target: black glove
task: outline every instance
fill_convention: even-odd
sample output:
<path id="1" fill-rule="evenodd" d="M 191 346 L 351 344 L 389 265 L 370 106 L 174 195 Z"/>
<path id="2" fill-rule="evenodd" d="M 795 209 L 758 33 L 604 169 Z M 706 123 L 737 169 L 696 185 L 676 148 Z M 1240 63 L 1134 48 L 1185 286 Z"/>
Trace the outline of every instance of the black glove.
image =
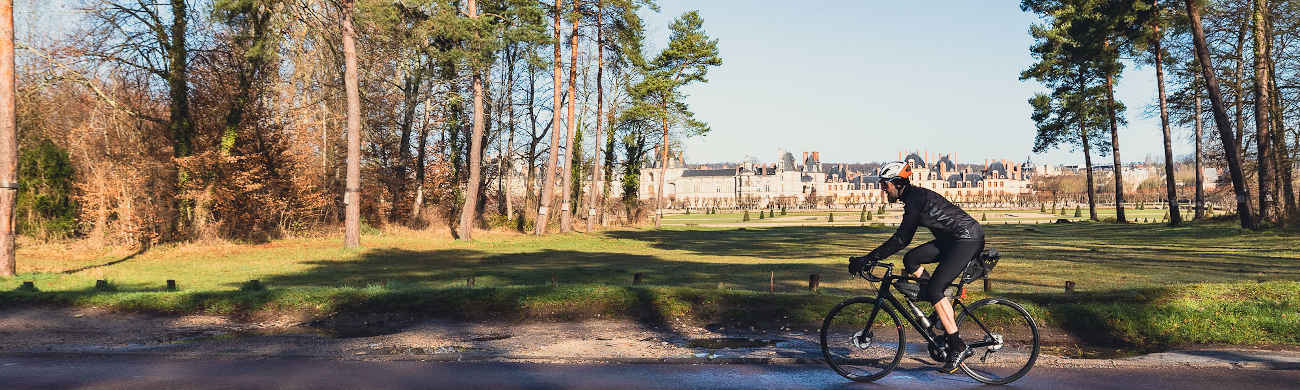
<path id="1" fill-rule="evenodd" d="M 856 257 L 849 257 L 849 273 L 855 275 L 862 273 L 866 268 L 872 261 L 869 256 L 860 256 Z"/>

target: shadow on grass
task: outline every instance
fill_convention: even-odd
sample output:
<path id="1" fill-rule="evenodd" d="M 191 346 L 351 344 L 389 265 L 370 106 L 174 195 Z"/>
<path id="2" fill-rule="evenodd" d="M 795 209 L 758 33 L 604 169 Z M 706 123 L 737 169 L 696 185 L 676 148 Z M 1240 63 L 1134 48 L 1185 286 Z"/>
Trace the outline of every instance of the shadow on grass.
<path id="1" fill-rule="evenodd" d="M 783 227 L 751 227 L 731 229 L 679 230 L 675 229 L 610 231 L 604 235 L 614 238 L 629 239 L 647 242 L 654 248 L 669 250 L 685 250 L 704 255 L 729 256 L 750 256 L 764 258 L 809 258 L 842 255 L 846 257 L 871 250 L 883 240 L 864 236 L 868 234 L 892 234 L 895 228 L 874 226 L 787 226 Z"/>
<path id="2" fill-rule="evenodd" d="M 148 248 L 142 248 L 131 254 L 120 259 L 101 264 L 88 266 L 62 271 L 63 274 L 72 274 L 91 269 L 106 267 L 122 263 L 130 260 L 144 253 Z"/>

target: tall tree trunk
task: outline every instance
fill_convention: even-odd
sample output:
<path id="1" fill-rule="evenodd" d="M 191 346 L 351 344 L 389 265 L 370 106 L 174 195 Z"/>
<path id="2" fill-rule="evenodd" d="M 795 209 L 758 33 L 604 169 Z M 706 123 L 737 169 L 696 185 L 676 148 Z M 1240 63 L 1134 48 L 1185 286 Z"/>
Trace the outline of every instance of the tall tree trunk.
<path id="1" fill-rule="evenodd" d="M 407 217 L 402 207 L 405 203 L 403 199 L 407 189 L 407 171 L 411 141 L 412 129 L 415 117 L 415 109 L 419 102 L 419 92 L 422 81 L 422 69 L 416 68 L 404 78 L 403 95 L 403 112 L 400 125 L 400 138 L 397 162 L 393 169 L 393 177 L 389 178 L 392 184 L 390 188 L 392 199 L 392 208 L 389 213 L 390 220 L 399 220 Z"/>
<path id="2" fill-rule="evenodd" d="M 1246 156 L 1244 140 L 1245 131 L 1245 120 L 1244 116 L 1245 104 L 1244 96 L 1245 96 L 1244 72 L 1245 40 L 1247 33 L 1246 29 L 1250 22 L 1251 15 L 1249 9 L 1242 17 L 1237 37 L 1237 48 L 1234 71 L 1235 105 L 1236 144 L 1238 147 L 1238 156 Z"/>
<path id="3" fill-rule="evenodd" d="M 1162 37 L 1159 27 L 1160 22 L 1158 0 L 1152 0 L 1153 8 L 1157 13 L 1153 27 L 1155 35 L 1154 45 L 1155 63 L 1157 78 L 1159 100 L 1164 146 L 1166 183 L 1168 200 L 1169 224 L 1173 226 L 1181 225 L 1182 221 L 1177 195 L 1177 188 L 1175 184 L 1173 155 L 1165 88 L 1162 58 L 1162 49 L 1161 45 Z"/>
<path id="4" fill-rule="evenodd" d="M 507 124 L 508 138 L 506 148 L 502 153 L 500 170 L 504 187 L 501 193 L 504 199 L 505 207 L 505 214 L 508 220 L 514 220 L 514 211 L 511 194 L 510 181 L 512 174 L 514 150 L 513 146 L 515 135 L 515 118 L 513 96 L 515 61 L 515 55 L 512 53 L 507 56 L 507 72 L 506 89 L 504 95 L 505 114 L 507 118 Z"/>
<path id="5" fill-rule="evenodd" d="M 569 74 L 567 89 L 567 127 L 564 160 L 564 166 L 562 170 L 561 232 L 569 232 L 573 230 L 572 223 L 572 181 L 575 175 L 573 159 L 574 152 L 580 145 L 574 145 L 576 130 L 575 112 L 576 100 L 576 87 L 578 54 L 578 31 L 579 23 L 574 20 L 571 24 L 571 32 L 569 44 L 571 51 Z M 578 12 L 579 1 L 574 0 L 574 13 Z"/>
<path id="6" fill-rule="evenodd" d="M 169 126 L 173 137 L 175 157 L 183 157 L 190 156 L 193 152 L 192 140 L 194 133 L 194 127 L 189 109 L 188 95 L 187 48 L 186 44 L 187 30 L 187 5 L 186 0 L 171 0 L 173 19 L 170 33 L 168 77 L 170 103 L 169 107 L 170 113 Z"/>
<path id="7" fill-rule="evenodd" d="M 1202 157 L 1203 153 L 1202 146 L 1202 141 L 1203 137 L 1202 132 L 1203 128 L 1202 124 L 1203 120 L 1202 99 L 1200 93 L 1201 84 L 1199 76 L 1194 76 L 1193 94 L 1195 111 L 1194 122 L 1195 149 L 1194 153 L 1195 185 L 1195 211 L 1194 218 L 1199 221 L 1205 217 L 1204 179 Z"/>
<path id="8" fill-rule="evenodd" d="M 554 5 L 553 28 L 554 43 L 553 48 L 553 104 L 552 109 L 553 117 L 551 142 L 546 174 L 545 174 L 538 214 L 535 234 L 541 235 L 545 233 L 549 217 L 549 207 L 552 202 L 554 191 L 556 175 L 556 166 L 560 144 L 559 134 L 560 122 L 562 75 L 561 37 L 560 33 L 562 8 L 561 7 L 561 0 L 556 0 Z"/>
<path id="9" fill-rule="evenodd" d="M 596 7 L 597 25 L 596 23 L 597 69 L 596 85 L 597 91 L 597 106 L 595 118 L 595 151 L 592 156 L 593 162 L 600 161 L 601 153 L 601 148 L 603 101 L 603 16 L 603 0 L 597 0 Z M 591 187 L 588 195 L 587 232 L 593 231 L 596 221 L 598 208 L 603 209 L 603 203 L 597 204 L 597 192 L 601 174 L 600 165 L 593 163 L 591 182 Z"/>
<path id="10" fill-rule="evenodd" d="M 1087 193 L 1089 208 L 1089 219 L 1095 221 L 1099 220 L 1096 208 L 1096 188 L 1094 180 L 1093 166 L 1091 159 L 1091 146 L 1083 115 L 1079 115 L 1080 134 L 1085 157 L 1085 161 Z"/>
<path id="11" fill-rule="evenodd" d="M 0 0 L 0 277 L 11 277 L 16 275 L 15 237 L 14 212 L 17 194 L 17 164 L 18 160 L 16 130 L 16 88 L 14 38 L 13 7 L 12 0 Z"/>
<path id="12" fill-rule="evenodd" d="M 1211 106 L 1221 141 L 1224 147 L 1237 204 L 1237 209 L 1241 224 L 1244 228 L 1255 229 L 1255 221 L 1251 213 L 1249 197 L 1245 190 L 1245 180 L 1241 166 L 1238 146 L 1235 141 L 1221 95 L 1210 57 L 1207 44 L 1201 23 L 1200 10 L 1195 0 L 1184 0 L 1192 29 L 1196 54 L 1211 102 Z"/>
<path id="13" fill-rule="evenodd" d="M 1273 164 L 1274 160 L 1272 153 L 1269 116 L 1270 112 L 1269 105 L 1269 74 L 1265 46 L 1268 39 L 1265 30 L 1265 14 L 1268 10 L 1267 0 L 1254 0 L 1253 21 L 1254 55 L 1253 67 L 1255 80 L 1254 97 L 1254 116 L 1256 129 L 1259 209 L 1257 227 L 1262 227 L 1265 222 L 1276 222 L 1275 217 L 1279 214 L 1275 208 L 1273 175 L 1275 171 Z"/>
<path id="14" fill-rule="evenodd" d="M 471 138 L 469 176 L 464 197 L 465 201 L 461 211 L 458 240 L 472 240 L 472 234 L 479 210 L 478 206 L 481 174 L 482 140 L 484 133 L 484 96 L 482 76 L 482 70 L 475 68 L 471 68 L 472 75 L 473 105 L 473 128 Z M 466 5 L 468 17 L 472 19 L 478 18 L 476 0 L 467 0 Z"/>
<path id="15" fill-rule="evenodd" d="M 665 179 L 669 158 L 670 149 L 669 138 L 669 130 L 667 122 L 667 108 L 662 106 L 664 117 L 661 117 L 662 132 L 663 138 L 660 156 L 660 173 L 658 179 L 657 193 L 655 204 L 655 226 L 660 228 L 662 216 L 662 207 Z"/>
<path id="16" fill-rule="evenodd" d="M 601 207 L 599 211 L 600 222 L 603 226 L 606 222 L 605 215 L 605 206 L 607 204 L 611 189 L 615 157 L 615 141 L 614 134 L 615 130 L 614 121 L 617 104 L 611 104 L 606 121 L 608 125 L 606 130 L 605 161 L 603 176 L 603 182 L 604 186 L 601 192 Z"/>
<path id="17" fill-rule="evenodd" d="M 1112 155 L 1114 163 L 1114 168 L 1113 173 L 1115 184 L 1116 223 L 1127 223 L 1124 206 L 1124 190 L 1122 172 L 1122 166 L 1116 114 L 1113 87 L 1113 74 L 1107 74 L 1106 80 L 1108 109 L 1110 124 L 1112 147 Z"/>
<path id="18" fill-rule="evenodd" d="M 540 142 L 545 136 L 544 132 L 541 137 L 536 136 L 537 132 L 537 117 L 535 100 L 536 86 L 536 69 L 531 62 L 527 62 L 529 88 L 527 90 L 527 113 L 529 120 L 529 150 L 527 156 L 526 189 L 524 210 L 534 210 L 539 203 L 540 195 L 537 190 L 536 175 L 538 154 L 537 149 Z"/>
<path id="19" fill-rule="evenodd" d="M 1278 192 L 1278 197 L 1285 199 L 1279 205 L 1284 213 L 1277 219 L 1285 226 L 1292 219 L 1298 216 L 1296 197 L 1293 186 L 1293 166 L 1288 145 L 1285 136 L 1285 126 L 1282 119 L 1280 93 L 1276 83 L 1277 75 L 1275 68 L 1276 63 L 1273 53 L 1273 39 L 1267 39 L 1265 47 L 1266 53 L 1265 57 L 1268 62 L 1269 72 L 1269 85 L 1271 100 L 1270 106 L 1273 129 L 1270 133 L 1273 137 L 1273 156 L 1275 157 L 1274 166 L 1276 170 L 1275 180 L 1279 185 L 1274 187 Z M 1269 37 L 1274 35 L 1272 17 L 1270 13 L 1266 18 L 1266 32 Z"/>
<path id="20" fill-rule="evenodd" d="M 345 86 L 347 102 L 347 113 L 348 141 L 345 195 L 345 248 L 355 248 L 360 246 L 360 137 L 361 125 L 357 62 L 352 19 L 354 4 L 353 0 L 344 0 L 342 14 L 342 36 L 345 60 Z"/>
<path id="21" fill-rule="evenodd" d="M 426 163 L 428 130 L 431 124 L 432 108 L 432 93 L 425 101 L 425 108 L 423 124 L 420 131 L 419 135 L 416 165 L 416 195 L 412 207 L 412 218 L 418 221 L 421 216 L 424 199 L 424 191 Z"/>

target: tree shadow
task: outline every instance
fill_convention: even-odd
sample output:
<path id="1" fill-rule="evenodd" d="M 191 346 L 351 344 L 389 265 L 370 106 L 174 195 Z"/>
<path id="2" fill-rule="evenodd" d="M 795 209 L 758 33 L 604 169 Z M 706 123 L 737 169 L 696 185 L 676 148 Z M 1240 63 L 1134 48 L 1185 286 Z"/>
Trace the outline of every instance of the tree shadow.
<path id="1" fill-rule="evenodd" d="M 146 252 L 147 248 L 142 247 L 135 252 L 120 259 L 101 264 L 85 266 L 73 269 L 62 271 L 63 274 L 72 274 L 91 269 L 106 267 L 122 263 L 130 260 Z"/>
<path id="2" fill-rule="evenodd" d="M 862 236 L 866 234 L 891 234 L 895 229 L 891 227 L 874 226 L 784 226 L 780 227 L 748 227 L 732 229 L 704 230 L 678 230 L 674 229 L 610 231 L 603 233 L 610 238 L 628 239 L 646 242 L 656 249 L 690 251 L 702 255 L 725 256 L 740 256 L 783 259 L 819 257 L 865 253 L 879 243 Z M 917 239 L 928 236 L 919 232 Z"/>

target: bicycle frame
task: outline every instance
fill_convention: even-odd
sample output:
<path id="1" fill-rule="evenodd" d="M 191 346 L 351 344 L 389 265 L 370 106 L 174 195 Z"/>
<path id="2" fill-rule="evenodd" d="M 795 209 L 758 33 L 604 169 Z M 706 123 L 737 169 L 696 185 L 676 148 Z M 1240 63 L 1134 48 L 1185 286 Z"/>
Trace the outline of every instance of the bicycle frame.
<path id="1" fill-rule="evenodd" d="M 924 329 L 913 313 L 908 307 L 904 307 L 894 295 L 888 292 L 894 281 L 911 281 L 918 282 L 922 279 L 910 276 L 892 275 L 892 264 L 873 263 L 863 274 L 870 275 L 871 269 L 879 265 L 886 269 L 884 276 L 880 278 L 881 286 L 878 290 L 877 301 L 883 299 L 891 304 L 930 346 L 937 347 L 937 342 L 928 330 Z M 952 297 L 951 300 L 954 308 L 960 307 L 963 314 L 975 321 L 985 334 L 984 340 L 968 344 L 970 348 L 978 348 L 997 344 L 987 327 L 977 318 L 967 310 L 967 308 L 958 297 Z M 879 311 L 880 305 L 875 305 L 866 323 L 863 334 L 869 334 L 871 325 Z M 961 283 L 951 283 L 949 287 L 956 287 L 960 291 L 965 285 Z M 873 281 L 866 276 L 860 275 L 869 281 Z M 910 303 L 914 304 L 911 300 L 904 297 Z"/>

